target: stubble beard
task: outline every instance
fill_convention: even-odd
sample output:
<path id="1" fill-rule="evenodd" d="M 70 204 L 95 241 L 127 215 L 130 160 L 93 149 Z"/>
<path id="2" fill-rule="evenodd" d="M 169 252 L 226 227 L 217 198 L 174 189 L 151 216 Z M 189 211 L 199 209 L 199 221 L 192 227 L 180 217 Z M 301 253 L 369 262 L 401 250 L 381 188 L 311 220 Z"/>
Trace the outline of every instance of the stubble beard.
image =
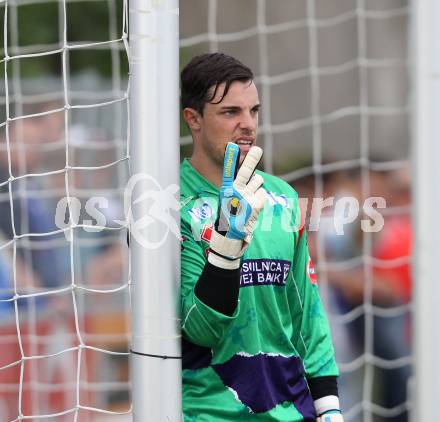
<path id="1" fill-rule="evenodd" d="M 224 157 L 225 149 L 226 146 L 223 147 L 219 145 L 220 146 L 215 146 L 208 142 L 204 142 L 202 145 L 205 153 L 209 158 L 210 160 L 214 165 L 222 170 L 223 168 Z"/>

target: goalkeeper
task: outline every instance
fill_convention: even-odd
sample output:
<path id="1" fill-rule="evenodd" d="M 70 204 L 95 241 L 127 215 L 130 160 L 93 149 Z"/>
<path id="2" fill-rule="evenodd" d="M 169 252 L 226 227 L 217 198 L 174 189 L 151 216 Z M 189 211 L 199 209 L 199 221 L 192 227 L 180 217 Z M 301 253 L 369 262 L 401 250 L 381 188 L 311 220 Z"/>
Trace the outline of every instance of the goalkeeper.
<path id="1" fill-rule="evenodd" d="M 184 118 L 190 129 L 193 140 L 193 155 L 181 165 L 181 214 L 182 248 L 181 252 L 183 361 L 183 409 L 185 422 L 258 421 L 279 421 L 342 422 L 337 386 L 337 369 L 327 320 L 320 299 L 308 250 L 306 232 L 294 229 L 300 219 L 297 194 L 287 183 L 271 175 L 255 170 L 263 151 L 255 146 L 260 105 L 251 70 L 230 56 L 214 53 L 195 57 L 183 70 L 181 76 L 181 99 Z"/>

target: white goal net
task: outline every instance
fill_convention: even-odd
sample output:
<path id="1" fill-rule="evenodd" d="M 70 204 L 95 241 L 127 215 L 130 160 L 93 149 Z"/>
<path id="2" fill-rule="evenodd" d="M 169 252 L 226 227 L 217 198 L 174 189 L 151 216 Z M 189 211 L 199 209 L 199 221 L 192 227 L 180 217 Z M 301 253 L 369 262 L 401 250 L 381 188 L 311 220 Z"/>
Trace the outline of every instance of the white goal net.
<path id="1" fill-rule="evenodd" d="M 131 421 L 130 383 L 128 373 L 130 282 L 123 211 L 123 195 L 128 176 L 128 6 L 126 0 L 0 0 L 0 17 L 3 30 L 0 46 L 0 353 L 0 421 Z M 258 143 L 264 148 L 264 169 L 290 182 L 308 203 L 303 212 L 310 219 L 320 199 L 328 199 L 318 226 L 308 224 L 310 248 L 318 270 L 320 287 L 332 324 L 337 357 L 341 371 L 340 394 L 346 422 L 407 422 L 411 401 L 407 390 L 411 375 L 410 326 L 411 296 L 410 260 L 411 242 L 409 151 L 408 0 L 187 0 L 180 2 L 180 57 L 182 66 L 198 53 L 218 50 L 234 55 L 252 68 L 255 74 L 262 106 Z M 386 223 L 378 233 L 362 231 L 363 205 L 369 197 L 385 197 L 388 206 L 380 211 Z M 190 154 L 191 140 L 182 124 L 182 156 Z"/>
<path id="2" fill-rule="evenodd" d="M 129 280 L 125 228 L 119 222 L 123 221 L 123 194 L 128 172 L 127 127 L 128 91 L 127 4 L 121 0 L 72 1 L 10 0 L 0 2 L 2 41 L 0 47 L 0 293 L 0 420 L 88 421 L 117 420 L 131 412 L 128 372 Z"/>

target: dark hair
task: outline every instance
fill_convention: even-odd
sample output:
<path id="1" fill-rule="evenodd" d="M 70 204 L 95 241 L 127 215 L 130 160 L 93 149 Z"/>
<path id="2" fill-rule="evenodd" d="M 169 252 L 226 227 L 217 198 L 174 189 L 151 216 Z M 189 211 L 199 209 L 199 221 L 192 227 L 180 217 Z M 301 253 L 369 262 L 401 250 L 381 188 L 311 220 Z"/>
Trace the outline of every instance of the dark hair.
<path id="1" fill-rule="evenodd" d="M 181 103 L 182 109 L 189 107 L 195 109 L 202 115 L 205 103 L 212 101 L 216 94 L 220 84 L 225 83 L 225 88 L 221 98 L 217 103 L 220 103 L 227 94 L 232 82 L 237 81 L 245 82 L 253 80 L 254 76 L 252 72 L 249 68 L 233 57 L 220 53 L 211 53 L 195 56 L 185 67 L 181 73 Z M 211 86 L 215 88 L 210 92 Z"/>

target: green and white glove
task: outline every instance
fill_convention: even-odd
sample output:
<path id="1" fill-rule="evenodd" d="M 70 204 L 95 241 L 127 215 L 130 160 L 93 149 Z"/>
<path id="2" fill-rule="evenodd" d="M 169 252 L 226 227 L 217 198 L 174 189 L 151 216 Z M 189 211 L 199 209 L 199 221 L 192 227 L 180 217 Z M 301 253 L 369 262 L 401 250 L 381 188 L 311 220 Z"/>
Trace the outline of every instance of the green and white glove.
<path id="1" fill-rule="evenodd" d="M 268 196 L 266 191 L 261 186 L 265 180 L 259 175 L 254 173 L 263 153 L 262 149 L 255 146 L 250 149 L 238 170 L 240 151 L 238 145 L 230 142 L 226 148 L 223 167 L 222 184 L 220 190 L 218 217 L 211 236 L 210 245 L 210 252 L 208 256 L 208 261 L 218 267 L 226 269 L 235 269 L 240 267 L 240 258 L 252 240 L 252 235 L 259 213 L 263 208 Z"/>
<path id="2" fill-rule="evenodd" d="M 316 422 L 344 422 L 343 417 L 340 410 L 339 400 L 337 396 L 327 396 L 314 401 L 316 411 L 318 415 Z"/>

